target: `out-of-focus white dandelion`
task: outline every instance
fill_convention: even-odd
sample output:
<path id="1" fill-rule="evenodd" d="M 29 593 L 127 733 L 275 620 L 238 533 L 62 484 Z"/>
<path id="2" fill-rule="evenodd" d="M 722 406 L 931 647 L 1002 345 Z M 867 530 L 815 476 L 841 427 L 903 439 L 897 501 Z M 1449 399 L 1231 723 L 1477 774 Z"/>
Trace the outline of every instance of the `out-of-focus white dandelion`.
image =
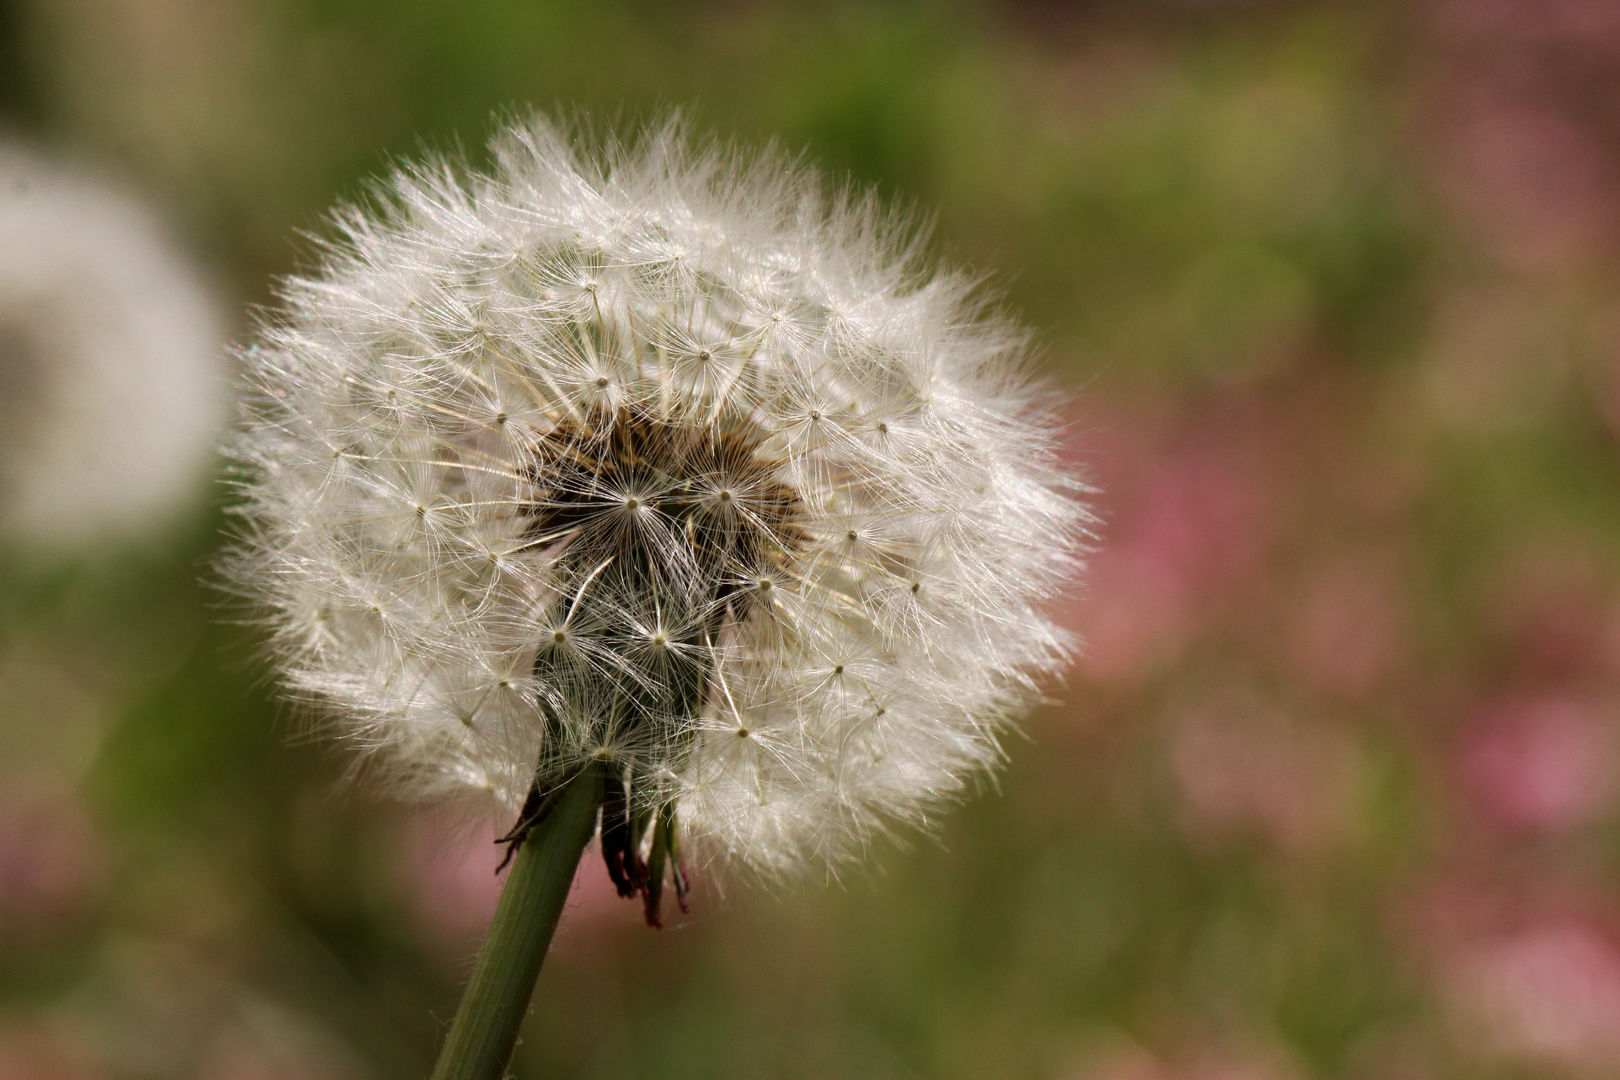
<path id="1" fill-rule="evenodd" d="M 200 496 L 225 406 L 224 327 L 214 299 L 150 212 L 137 199 L 13 144 L 0 144 L 0 532 L 17 544 L 59 553 L 151 531 Z"/>
<path id="2" fill-rule="evenodd" d="M 678 121 L 651 129 L 632 146 L 573 137 L 543 118 L 501 132 L 487 174 L 437 160 L 397 171 L 373 208 L 350 207 L 316 269 L 284 284 L 282 310 L 243 354 L 252 390 L 236 449 L 249 527 L 229 574 L 272 608 L 273 645 L 293 691 L 322 703 L 341 731 L 416 796 L 486 791 L 527 817 L 587 762 L 610 762 L 599 828 L 609 871 L 625 896 L 642 889 L 654 920 L 665 866 L 683 891 L 675 828 L 703 854 L 774 878 L 843 863 L 892 824 L 926 825 L 932 809 L 998 760 L 1004 727 L 1064 661 L 1069 645 L 1041 605 L 1075 571 L 1086 512 L 1054 453 L 1055 422 L 1026 373 L 1026 334 L 989 309 L 968 277 L 925 271 L 911 224 L 865 197 L 826 198 L 816 173 L 771 151 L 755 156 L 692 140 Z"/>

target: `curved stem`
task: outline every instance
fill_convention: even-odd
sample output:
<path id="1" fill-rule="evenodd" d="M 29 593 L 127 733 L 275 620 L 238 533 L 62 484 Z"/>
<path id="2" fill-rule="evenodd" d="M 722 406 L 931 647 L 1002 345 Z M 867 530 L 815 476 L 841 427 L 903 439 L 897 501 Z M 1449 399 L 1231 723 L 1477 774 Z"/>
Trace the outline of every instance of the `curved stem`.
<path id="1" fill-rule="evenodd" d="M 603 786 L 603 767 L 594 762 L 567 784 L 544 818 L 521 843 L 466 989 L 432 1075 L 432 1080 L 499 1080 L 503 1078 L 546 953 L 584 849 L 593 834 Z"/>

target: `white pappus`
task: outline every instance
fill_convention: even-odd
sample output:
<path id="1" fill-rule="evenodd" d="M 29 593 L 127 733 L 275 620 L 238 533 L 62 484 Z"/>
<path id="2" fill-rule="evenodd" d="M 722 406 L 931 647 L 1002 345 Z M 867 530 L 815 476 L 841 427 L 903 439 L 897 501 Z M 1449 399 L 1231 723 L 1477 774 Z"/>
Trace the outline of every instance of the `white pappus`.
<path id="1" fill-rule="evenodd" d="M 371 206 L 344 210 L 316 268 L 283 284 L 281 307 L 242 355 L 250 390 L 234 449 L 247 526 L 227 569 L 236 586 L 265 603 L 284 680 L 415 797 L 487 792 L 511 810 L 558 786 L 590 760 L 609 760 L 620 778 L 602 802 L 602 848 L 621 893 L 643 892 L 654 920 L 665 860 L 685 899 L 674 828 L 701 855 L 776 878 L 845 862 L 893 824 L 916 824 L 1000 758 L 999 735 L 1065 660 L 1070 644 L 1041 606 L 1076 571 L 1088 513 L 1053 449 L 1057 424 L 1027 372 L 1025 332 L 989 309 L 972 280 L 921 266 L 915 227 L 866 196 L 828 197 L 816 172 L 770 150 L 753 155 L 693 139 L 678 119 L 651 127 L 629 146 L 531 118 L 504 127 L 484 173 L 442 159 L 398 169 Z"/>

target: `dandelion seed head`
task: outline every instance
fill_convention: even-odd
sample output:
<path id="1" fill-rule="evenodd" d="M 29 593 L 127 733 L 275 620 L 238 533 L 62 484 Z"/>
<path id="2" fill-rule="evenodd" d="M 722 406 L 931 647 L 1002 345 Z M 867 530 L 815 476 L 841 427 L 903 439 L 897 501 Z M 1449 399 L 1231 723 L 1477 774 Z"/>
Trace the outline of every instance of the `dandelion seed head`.
<path id="1" fill-rule="evenodd" d="M 111 540 L 143 538 L 202 500 L 204 477 L 225 414 L 224 329 L 215 299 L 149 208 L 139 199 L 73 167 L 45 160 L 24 145 L 0 140 L 0 536 L 37 556 L 105 549 Z"/>
<path id="2" fill-rule="evenodd" d="M 1065 661 L 1070 645 L 1042 605 L 1075 571 L 1087 513 L 1054 453 L 1055 424 L 1025 374 L 1025 333 L 990 310 L 967 277 L 925 270 L 912 228 L 865 195 L 825 196 L 817 174 L 772 152 L 752 156 L 692 139 L 678 120 L 649 129 L 633 144 L 577 138 L 542 117 L 505 128 L 486 174 L 436 160 L 398 170 L 376 207 L 344 209 L 318 267 L 284 284 L 281 310 L 241 356 L 251 390 L 235 444 L 246 528 L 228 572 L 268 608 L 273 647 L 289 688 L 314 701 L 409 794 L 428 798 L 488 789 L 510 809 L 597 759 L 614 769 L 603 821 L 617 798 L 638 821 L 674 808 L 698 853 L 774 878 L 847 862 L 890 827 L 919 824 L 1000 758 L 999 735 Z"/>

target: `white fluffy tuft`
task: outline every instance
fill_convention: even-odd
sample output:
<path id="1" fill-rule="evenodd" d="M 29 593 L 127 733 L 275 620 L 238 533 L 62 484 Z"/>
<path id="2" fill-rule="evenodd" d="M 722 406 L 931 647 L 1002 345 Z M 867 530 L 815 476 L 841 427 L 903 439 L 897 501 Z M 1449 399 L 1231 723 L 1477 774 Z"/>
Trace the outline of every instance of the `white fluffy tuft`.
<path id="1" fill-rule="evenodd" d="M 235 449 L 249 528 L 229 567 L 235 582 L 272 608 L 273 645 L 291 689 L 323 704 L 338 728 L 416 797 L 488 792 L 512 809 L 597 756 L 618 762 L 636 800 L 679 808 L 683 829 L 706 855 L 774 877 L 845 862 L 893 823 L 916 824 L 999 758 L 998 735 L 1064 662 L 1070 645 L 1040 606 L 1075 571 L 1087 513 L 1054 455 L 1055 426 L 1024 373 L 1025 333 L 986 310 L 967 278 L 923 273 L 915 257 L 915 231 L 867 198 L 826 199 L 816 173 L 771 151 L 753 157 L 691 139 L 678 120 L 652 129 L 633 146 L 576 138 L 542 117 L 509 127 L 496 138 L 488 174 L 437 159 L 397 171 L 377 209 L 348 208 L 318 269 L 285 283 L 281 313 L 241 355 L 252 389 Z"/>

